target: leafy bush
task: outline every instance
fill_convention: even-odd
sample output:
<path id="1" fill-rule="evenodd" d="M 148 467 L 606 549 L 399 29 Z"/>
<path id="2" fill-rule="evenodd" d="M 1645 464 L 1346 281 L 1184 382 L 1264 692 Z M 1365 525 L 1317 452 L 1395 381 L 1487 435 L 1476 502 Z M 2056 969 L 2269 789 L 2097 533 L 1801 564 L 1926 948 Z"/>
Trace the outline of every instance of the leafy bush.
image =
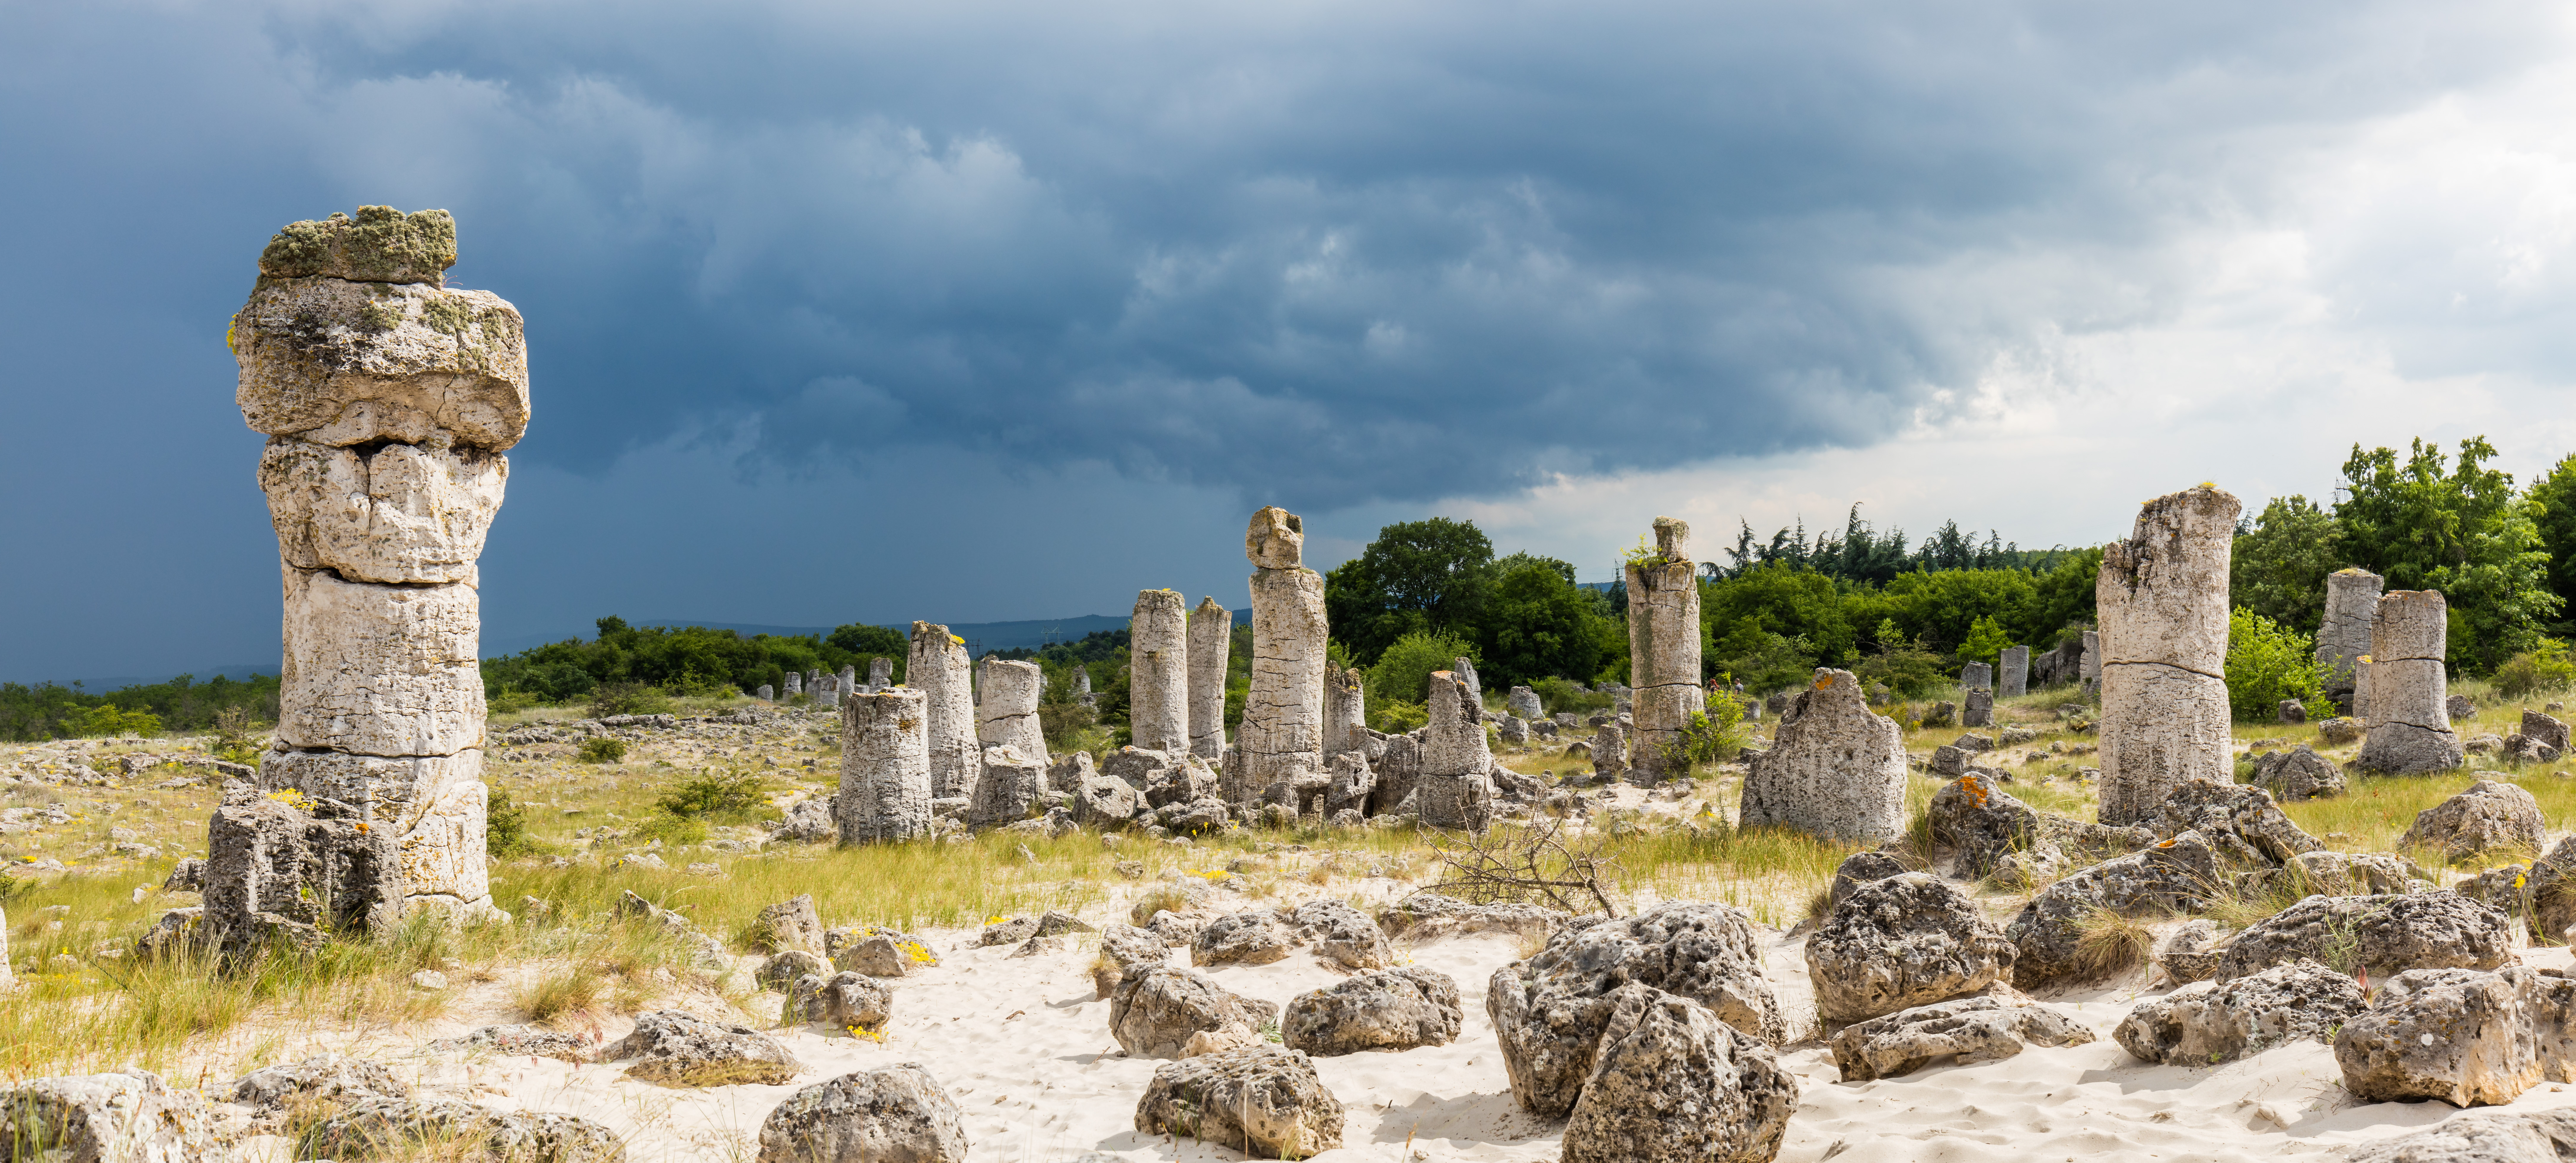
<path id="1" fill-rule="evenodd" d="M 675 816 L 688 817 L 710 816 L 740 822 L 765 808 L 765 782 L 759 775 L 748 772 L 731 773 L 709 772 L 683 782 L 657 801 L 656 807 Z"/>
<path id="2" fill-rule="evenodd" d="M 113 704 L 104 704 L 64 716 L 63 726 L 72 736 L 85 738 L 114 737 L 126 734 L 155 735 L 163 729 L 159 716 L 143 710 L 122 710 Z"/>
<path id="3" fill-rule="evenodd" d="M 1475 651 L 1464 638 L 1448 633 L 1417 632 L 1406 634 L 1389 646 L 1367 675 L 1366 697 L 1372 708 L 1383 702 L 1423 703 L 1427 701 L 1429 675 L 1452 668 L 1457 657 L 1475 658 Z"/>
<path id="4" fill-rule="evenodd" d="M 1097 714 L 1092 707 L 1076 702 L 1042 702 L 1037 710 L 1043 737 L 1052 749 L 1061 749 L 1073 738 L 1097 724 Z"/>
<path id="5" fill-rule="evenodd" d="M 1561 712 L 1572 712 L 1579 715 L 1608 708 L 1615 702 L 1614 696 L 1602 692 L 1577 689 L 1573 681 L 1558 677 L 1548 677 L 1531 684 L 1532 691 L 1539 696 L 1543 709 L 1551 715 Z"/>
<path id="6" fill-rule="evenodd" d="M 1784 636 L 1749 620 L 1717 645 L 1720 672 L 1746 684 L 1748 695 L 1801 686 L 1811 677 L 1817 662 L 1810 643 L 1804 636 Z"/>
<path id="7" fill-rule="evenodd" d="M 2231 614 L 2225 676 L 2232 712 L 2239 721 L 2266 721 L 2276 716 L 2279 702 L 2285 699 L 2316 700 L 2321 697 L 2324 668 L 2314 659 L 2312 639 L 2240 606 Z"/>
<path id="8" fill-rule="evenodd" d="M 537 695 L 511 687 L 505 687 L 498 692 L 487 696 L 487 712 L 497 715 L 515 714 L 541 704 L 542 700 Z"/>
<path id="9" fill-rule="evenodd" d="M 586 739 L 581 746 L 578 757 L 582 763 L 620 763 L 626 755 L 629 746 L 625 741 L 605 736 Z"/>
<path id="10" fill-rule="evenodd" d="M 1918 698 L 1934 694 L 1950 677 L 1939 655 L 1924 646 L 1920 639 L 1907 639 L 1898 632 L 1892 620 L 1882 620 L 1878 645 L 1852 669 L 1863 684 L 1883 683 L 1893 692 L 1908 698 Z"/>
<path id="11" fill-rule="evenodd" d="M 668 845 L 676 847 L 703 843 L 708 839 L 710 830 L 707 822 L 701 818 L 674 814 L 667 811 L 651 813 L 635 830 L 634 837 L 638 839 L 658 839 Z"/>
<path id="12" fill-rule="evenodd" d="M 226 761 L 255 765 L 259 762 L 259 747 L 250 734 L 253 724 L 247 709 L 238 706 L 224 708 L 215 717 L 216 738 L 210 749 L 211 754 Z"/>
<path id="13" fill-rule="evenodd" d="M 1959 648 L 1957 656 L 1962 663 L 1977 662 L 1998 666 L 2002 650 L 2013 644 L 2010 637 L 1993 616 L 1980 616 L 1972 623 L 1968 635 Z"/>
<path id="14" fill-rule="evenodd" d="M 2542 638 L 2537 649 L 2517 654 L 2497 669 L 2492 676 L 2500 694 L 2507 699 L 2522 699 L 2538 693 L 2562 691 L 2576 685 L 2576 661 L 2568 657 L 2565 644 L 2558 639 Z"/>
<path id="15" fill-rule="evenodd" d="M 495 788 L 490 791 L 487 806 L 487 855 L 498 860 L 534 852 L 536 846 L 527 834 L 524 809 L 515 804 L 507 791 Z"/>
<path id="16" fill-rule="evenodd" d="M 1694 712 L 1671 746 L 1671 759 L 1687 765 L 1710 764 L 1733 758 L 1748 741 L 1742 723 L 1743 707 L 1733 698 L 1712 699 L 1706 712 Z"/>
<path id="17" fill-rule="evenodd" d="M 1367 722 L 1371 728 L 1389 734 L 1404 733 L 1427 725 L 1428 717 L 1427 705 L 1389 700 L 1381 702 L 1371 699 L 1376 705 L 1367 711 Z"/>
<path id="18" fill-rule="evenodd" d="M 589 709 L 591 716 L 599 718 L 621 715 L 665 714 L 671 711 L 669 697 L 658 687 L 628 682 L 603 684 L 595 689 Z"/>

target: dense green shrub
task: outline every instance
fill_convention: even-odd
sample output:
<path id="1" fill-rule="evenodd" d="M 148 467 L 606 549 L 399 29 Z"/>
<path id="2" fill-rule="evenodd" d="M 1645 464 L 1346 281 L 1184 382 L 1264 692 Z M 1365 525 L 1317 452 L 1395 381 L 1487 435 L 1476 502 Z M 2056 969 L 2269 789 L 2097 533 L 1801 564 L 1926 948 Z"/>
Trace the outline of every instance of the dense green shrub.
<path id="1" fill-rule="evenodd" d="M 1581 715 L 1608 708 L 1614 704 L 1615 697 L 1607 693 L 1585 689 L 1576 689 L 1573 681 L 1559 677 L 1549 677 L 1530 684 L 1533 692 L 1539 696 L 1544 710 L 1551 715 L 1562 712 L 1571 712 Z"/>
<path id="2" fill-rule="evenodd" d="M 2231 710 L 2239 721 L 2267 721 L 2276 717 L 2279 702 L 2285 699 L 2319 700 L 2325 668 L 2315 660 L 2312 639 L 2240 606 L 2231 614 L 2225 676 Z"/>
<path id="3" fill-rule="evenodd" d="M 656 802 L 657 808 L 675 815 L 715 817 L 722 821 L 740 823 L 759 814 L 766 805 L 766 781 L 756 773 L 710 771 L 682 782 Z"/>
<path id="4" fill-rule="evenodd" d="M 596 718 L 624 715 L 667 714 L 671 709 L 671 702 L 666 693 L 657 687 L 629 682 L 617 682 L 600 686 L 593 693 L 588 712 Z"/>
<path id="5" fill-rule="evenodd" d="M 1476 653 L 1472 645 L 1461 637 L 1447 633 L 1417 632 L 1404 635 L 1386 649 L 1365 677 L 1365 696 L 1372 709 L 1382 703 L 1407 703 L 1419 706 L 1427 701 L 1429 676 L 1435 672 L 1451 670 L 1459 656 L 1475 660 Z"/>
<path id="6" fill-rule="evenodd" d="M 487 853 L 492 858 L 503 859 L 534 852 L 535 846 L 527 832 L 524 809 L 516 805 L 507 791 L 496 788 L 489 791 L 486 811 Z"/>
<path id="7" fill-rule="evenodd" d="M 610 737 L 599 736 L 586 739 L 581 746 L 578 755 L 579 761 L 587 763 L 621 763 L 629 749 L 626 741 Z"/>
<path id="8" fill-rule="evenodd" d="M 2556 639 L 2543 638 L 2535 649 L 2517 654 L 2496 670 L 2492 678 L 2500 694 L 2509 699 L 2522 699 L 2539 693 L 2564 691 L 2576 685 L 2576 660 L 2569 657 L 2564 643 Z"/>

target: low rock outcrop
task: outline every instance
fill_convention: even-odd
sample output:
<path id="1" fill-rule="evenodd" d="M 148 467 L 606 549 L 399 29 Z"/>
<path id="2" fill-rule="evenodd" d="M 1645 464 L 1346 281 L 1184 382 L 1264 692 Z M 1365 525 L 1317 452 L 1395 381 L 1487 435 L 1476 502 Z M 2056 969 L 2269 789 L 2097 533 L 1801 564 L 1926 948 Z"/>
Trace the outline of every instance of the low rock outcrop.
<path id="1" fill-rule="evenodd" d="M 1780 1064 L 1772 1047 L 1743 1033 L 1696 1002 L 1637 984 L 1616 991 L 1591 1072 L 1565 1124 L 1562 1163 L 1681 1163 L 1705 1160 L 1765 1162 L 1776 1157 L 1800 1094 L 1795 1075 Z"/>
<path id="2" fill-rule="evenodd" d="M 1947 1057 L 1963 1066 L 2015 1056 L 2029 1046 L 2062 1047 L 2094 1042 L 2094 1032 L 2046 1005 L 1995 997 L 1974 997 L 1912 1008 L 1848 1026 L 1832 1040 L 1834 1058 L 1844 1083 L 1906 1075 Z"/>
<path id="3" fill-rule="evenodd" d="M 2209 1066 L 2303 1040 L 2328 1041 L 2339 1026 L 2366 1008 L 2362 989 L 2351 975 L 2337 972 L 2304 958 L 2221 984 L 2204 981 L 2185 985 L 2164 996 L 2140 1001 L 2114 1032 L 2115 1040 L 2135 1058 L 2165 1065 Z"/>
<path id="4" fill-rule="evenodd" d="M 0 1089 L 0 1144 L 7 1144 L 13 1158 L 74 1163 L 166 1163 L 228 1156 L 233 1144 L 218 1131 L 206 1103 L 193 1093 L 172 1088 L 156 1075 L 138 1071 L 43 1078 Z"/>
<path id="5" fill-rule="evenodd" d="M 2576 1029 L 2570 1029 L 2571 1008 L 2576 1008 L 2576 981 L 2516 966 L 2492 973 L 2463 969 L 2412 970 L 2397 974 L 2381 987 L 2369 1008 L 2345 1023 L 2333 1042 L 2346 1090 L 2361 1101 L 2410 1101 L 2437 1098 L 2462 1107 L 2508 1103 L 2542 1080 L 2576 1081 Z"/>
<path id="6" fill-rule="evenodd" d="M 2377 896 L 2310 897 L 2241 931 L 2222 952 L 2214 977 L 2225 982 L 2302 958 L 2317 960 L 2338 971 L 2366 968 L 2376 981 L 2410 969 L 2463 968 L 2489 970 L 2502 966 L 2511 955 L 2512 925 L 2497 911 L 2448 891 Z"/>
<path id="7" fill-rule="evenodd" d="M 828 976 L 818 974 L 802 976 L 790 985 L 780 1018 L 783 1024 L 812 1023 L 843 1029 L 877 1031 L 891 1018 L 893 992 L 870 976 L 856 972 L 843 972 Z"/>
<path id="8" fill-rule="evenodd" d="M 2216 856 L 2198 832 L 2188 832 L 2145 850 L 2109 860 L 2065 877 L 2038 894 L 2004 930 L 2017 951 L 2010 981 L 2025 990 L 2088 977 L 2080 948 L 2086 924 L 2100 911 L 2132 916 L 2196 909 L 2218 890 Z"/>
<path id="9" fill-rule="evenodd" d="M 1201 972 L 1173 967 L 1154 967 L 1126 976 L 1112 993 L 1109 1020 L 1112 1035 L 1129 1056 L 1143 1058 L 1179 1058 L 1193 1033 L 1230 1029 L 1253 1032 L 1270 1023 L 1278 1012 L 1276 1005 L 1235 994 Z"/>
<path id="10" fill-rule="evenodd" d="M 2399 842 L 2401 847 L 2418 845 L 2443 851 L 2449 860 L 2464 860 L 2495 850 L 2538 850 L 2546 841 L 2546 824 L 2533 793 L 2513 783 L 2481 778 L 2464 791 L 2420 813 Z"/>
<path id="11" fill-rule="evenodd" d="M 964 1163 L 970 1146 L 961 1111 L 943 1086 L 916 1062 L 881 1069 L 855 1072 L 803 1088 L 772 1109 L 759 1131 L 759 1163 Z"/>
<path id="12" fill-rule="evenodd" d="M 1974 902 L 1958 887 L 1926 873 L 1909 873 L 1860 886 L 1842 901 L 1807 944 L 1805 953 L 1821 1017 L 1830 1022 L 1855 1022 L 1972 994 L 1998 981 L 2011 981 L 2017 953 L 2013 942 L 1981 915 Z"/>
<path id="13" fill-rule="evenodd" d="M 1319 1056 L 1334 1056 L 1369 1050 L 1404 1050 L 1454 1041 L 1464 1021 L 1459 992 L 1453 978 L 1424 967 L 1406 967 L 1361 974 L 1292 999 L 1281 1020 L 1282 1041 L 1288 1048 Z"/>
<path id="14" fill-rule="evenodd" d="M 621 1163 L 626 1158 L 623 1140 L 608 1127 L 573 1115 L 524 1111 L 502 1112 L 467 1102 L 442 1099 L 373 1098 L 359 1101 L 306 1130 L 298 1145 L 298 1158 L 376 1159 L 381 1158 L 453 1158 L 458 1144 L 478 1145 L 480 1159 L 497 1163 Z"/>
<path id="15" fill-rule="evenodd" d="M 632 1033 L 603 1050 L 602 1061 L 630 1061 L 626 1074 L 639 1080 L 677 1086 L 706 1087 L 750 1083 L 777 1085 L 790 1081 L 803 1067 L 774 1039 L 748 1028 L 717 1023 L 680 1011 L 662 1010 L 641 1014 Z"/>
<path id="16" fill-rule="evenodd" d="M 1158 1067 L 1137 1109 L 1135 1129 L 1150 1135 L 1172 1134 L 1237 1149 L 1254 1158 L 1300 1159 L 1340 1147 L 1346 1114 L 1340 1101 L 1322 1084 L 1306 1054 L 1274 1046 L 1258 1045 L 1198 1056 Z"/>

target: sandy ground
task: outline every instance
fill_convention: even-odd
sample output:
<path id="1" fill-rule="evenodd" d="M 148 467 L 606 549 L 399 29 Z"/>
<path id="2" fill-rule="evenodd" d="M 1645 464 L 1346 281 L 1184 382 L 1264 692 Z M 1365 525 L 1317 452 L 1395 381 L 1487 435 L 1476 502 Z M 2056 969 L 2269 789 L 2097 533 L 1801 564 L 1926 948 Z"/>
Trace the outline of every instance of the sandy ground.
<path id="1" fill-rule="evenodd" d="M 625 1133 L 636 1163 L 752 1159 L 765 1114 L 797 1088 L 847 1072 L 917 1062 L 949 1086 L 962 1109 L 977 1161 L 1239 1159 L 1235 1150 L 1135 1132 L 1133 1110 L 1158 1062 L 1124 1057 L 1107 1031 L 1108 1002 L 1093 999 L 1088 949 L 1013 959 L 1010 947 L 975 948 L 971 931 L 927 933 L 944 963 L 895 982 L 896 1016 L 882 1042 L 802 1028 L 773 1031 L 808 1068 L 792 1085 L 682 1090 L 625 1079 L 621 1067 L 521 1058 L 472 1060 L 414 1055 L 396 1060 L 428 1089 L 498 1107 L 574 1112 Z M 2422 1128 L 2458 1113 L 2444 1104 L 2354 1104 L 2345 1100 L 2330 1048 L 2310 1042 L 2208 1070 L 2151 1066 L 2132 1060 L 2109 1036 L 2140 991 L 2104 990 L 2045 1001 L 2091 1026 L 2099 1041 L 1972 1066 L 1935 1066 L 1898 1079 L 1843 1085 L 1827 1048 L 1810 1043 L 1783 1056 L 1801 1080 L 1802 1100 L 1779 1158 L 1787 1163 L 2078 1160 L 2251 1160 L 2334 1155 L 2345 1145 Z M 1339 1158 L 1379 1160 L 1555 1160 L 1562 1126 L 1518 1112 L 1484 1006 L 1487 978 L 1518 955 L 1512 937 L 1475 934 L 1408 948 L 1414 962 L 1457 978 L 1466 1012 L 1461 1038 L 1447 1046 L 1316 1059 L 1319 1075 L 1349 1111 Z M 1297 993 L 1331 984 L 1344 974 L 1300 953 L 1274 965 L 1212 969 L 1230 989 L 1284 1004 Z M 1775 935 L 1768 968 L 1797 1029 L 1812 1012 L 1801 938 Z M 2576 1089 L 2545 1083 L 2514 1104 L 2518 1109 L 2576 1105 Z M 506 1015 L 392 1033 L 412 1045 Z M 2568 949 L 2525 949 L 2529 964 L 2568 966 Z M 290 1160 L 284 1140 L 260 1140 L 267 1158 Z"/>

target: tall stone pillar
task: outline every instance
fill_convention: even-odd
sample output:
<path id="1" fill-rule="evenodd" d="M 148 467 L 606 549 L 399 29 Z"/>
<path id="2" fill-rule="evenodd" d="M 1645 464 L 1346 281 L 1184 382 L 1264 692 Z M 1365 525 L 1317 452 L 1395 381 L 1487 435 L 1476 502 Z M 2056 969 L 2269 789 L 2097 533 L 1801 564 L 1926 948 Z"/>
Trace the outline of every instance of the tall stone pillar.
<path id="1" fill-rule="evenodd" d="M 932 793 L 935 798 L 956 798 L 971 795 L 982 772 L 981 748 L 977 739 L 970 663 L 962 639 L 949 633 L 947 626 L 916 621 L 912 624 L 906 665 L 908 686 L 923 692 L 928 756 Z"/>
<path id="2" fill-rule="evenodd" d="M 2005 648 L 2000 654 L 2000 673 L 1995 694 L 2002 699 L 2026 695 L 2029 669 L 2030 649 L 2027 645 L 2016 645 Z"/>
<path id="3" fill-rule="evenodd" d="M 1963 665 L 1959 681 L 1963 690 L 1991 690 L 1993 685 L 1992 678 L 1992 665 L 1982 662 L 1971 662 Z"/>
<path id="4" fill-rule="evenodd" d="M 1356 668 L 1337 668 L 1328 663 L 1325 669 L 1325 702 L 1323 724 L 1323 752 L 1327 757 L 1361 749 L 1361 731 L 1366 724 L 1364 673 Z"/>
<path id="5" fill-rule="evenodd" d="M 1178 592 L 1166 589 L 1140 591 L 1131 620 L 1130 722 L 1134 746 L 1179 756 L 1190 751 L 1189 686 L 1189 640 L 1185 599 Z"/>
<path id="6" fill-rule="evenodd" d="M 2230 711 L 2223 675 L 2228 635 L 2228 582 L 2233 531 L 2241 509 L 2237 498 L 2210 485 L 2159 498 L 2144 505 L 2129 539 L 2107 545 L 2096 583 L 2102 665 L 2100 822 L 2124 826 L 2156 817 L 2172 789 L 2193 778 L 2232 783 Z"/>
<path id="7" fill-rule="evenodd" d="M 1187 623 L 1188 682 L 1187 711 L 1191 753 L 1213 762 L 1222 759 L 1226 746 L 1224 718 L 1232 631 L 1231 612 L 1209 595 L 1192 612 Z"/>
<path id="8" fill-rule="evenodd" d="M 2082 656 L 2080 662 L 2080 676 L 2085 687 L 2089 689 L 2098 684 L 2101 674 L 2101 659 L 2099 633 L 2094 630 L 2086 630 L 2082 636 Z"/>
<path id="9" fill-rule="evenodd" d="M 839 792 L 832 805 L 840 840 L 843 845 L 913 839 L 930 835 L 933 796 L 927 691 L 906 687 L 893 687 L 883 691 L 852 694 L 842 702 L 842 761 Z"/>
<path id="10" fill-rule="evenodd" d="M 790 670 L 785 674 L 782 692 L 784 697 L 793 697 L 804 692 L 804 685 L 802 673 Z"/>
<path id="11" fill-rule="evenodd" d="M 1010 746 L 1022 756 L 1051 763 L 1037 712 L 1045 682 L 1042 667 L 1034 661 L 987 659 L 983 665 L 982 700 L 977 706 L 977 738 L 981 747 Z"/>
<path id="12" fill-rule="evenodd" d="M 2328 668 L 2321 685 L 2328 696 L 2350 704 L 2352 714 L 2363 717 L 2370 713 L 2363 705 L 2356 674 L 2358 660 L 2373 653 L 2373 628 L 2385 580 L 2381 576 L 2354 567 L 2331 573 L 2326 580 L 2325 608 L 2316 640 L 2315 661 Z"/>
<path id="13" fill-rule="evenodd" d="M 1482 830 L 1490 820 L 1493 796 L 1490 772 L 1495 763 L 1489 749 L 1476 690 L 1465 678 L 1450 670 L 1430 675 L 1428 695 L 1429 720 L 1423 737 L 1422 767 L 1417 790 L 1420 823 L 1430 827 Z"/>
<path id="14" fill-rule="evenodd" d="M 2377 601 L 2369 657 L 2370 726 L 2356 763 L 2365 770 L 2391 774 L 2420 774 L 2458 768 L 2466 755 L 2448 716 L 2446 671 L 2447 602 L 2441 591 L 2391 591 Z"/>
<path id="15" fill-rule="evenodd" d="M 1693 713 L 1704 710 L 1705 692 L 1701 685 L 1701 637 L 1697 567 L 1689 552 L 1687 523 L 1660 516 L 1654 521 L 1656 555 L 1626 566 L 1634 731 L 1630 740 L 1631 766 L 1645 783 L 1683 770 L 1670 756 Z"/>
<path id="16" fill-rule="evenodd" d="M 1809 689 L 1796 697 L 1770 748 L 1752 759 L 1741 793 L 1739 827 L 1781 826 L 1837 840 L 1877 844 L 1899 838 L 1905 831 L 1904 795 L 1907 766 L 1901 731 L 1893 720 L 1870 711 L 1858 680 L 1848 671 L 1819 668 Z"/>
<path id="17" fill-rule="evenodd" d="M 1255 568 L 1250 580 L 1254 657 L 1246 708 L 1229 769 L 1223 773 L 1229 796 L 1259 797 L 1279 785 L 1295 786 L 1329 779 L 1322 752 L 1324 678 L 1328 632 L 1321 575 L 1302 566 L 1302 521 L 1282 509 L 1267 506 L 1253 515 L 1247 532 L 1245 553 Z"/>
<path id="18" fill-rule="evenodd" d="M 855 665 L 845 664 L 837 674 L 837 690 L 844 699 L 850 694 L 861 690 Z"/>
<path id="19" fill-rule="evenodd" d="M 486 872 L 486 788 L 481 779 L 485 708 L 479 666 L 478 558 L 505 491 L 508 450 L 524 435 L 530 409 L 522 317 L 493 293 L 444 287 L 444 270 L 456 260 L 454 224 L 447 212 L 361 207 L 356 215 L 293 223 L 274 235 L 260 257 L 260 277 L 226 337 L 239 365 L 237 400 L 248 426 L 269 436 L 257 473 L 280 545 L 283 610 L 278 730 L 256 776 L 260 790 L 301 792 L 295 797 L 230 796 L 210 821 L 206 923 L 228 953 L 255 950 L 273 936 L 315 945 L 323 928 L 388 925 L 413 908 L 434 907 L 457 916 L 493 915 Z"/>
<path id="20" fill-rule="evenodd" d="M 892 664 L 890 658 L 880 656 L 871 658 L 867 689 L 871 693 L 882 691 L 892 685 Z"/>

